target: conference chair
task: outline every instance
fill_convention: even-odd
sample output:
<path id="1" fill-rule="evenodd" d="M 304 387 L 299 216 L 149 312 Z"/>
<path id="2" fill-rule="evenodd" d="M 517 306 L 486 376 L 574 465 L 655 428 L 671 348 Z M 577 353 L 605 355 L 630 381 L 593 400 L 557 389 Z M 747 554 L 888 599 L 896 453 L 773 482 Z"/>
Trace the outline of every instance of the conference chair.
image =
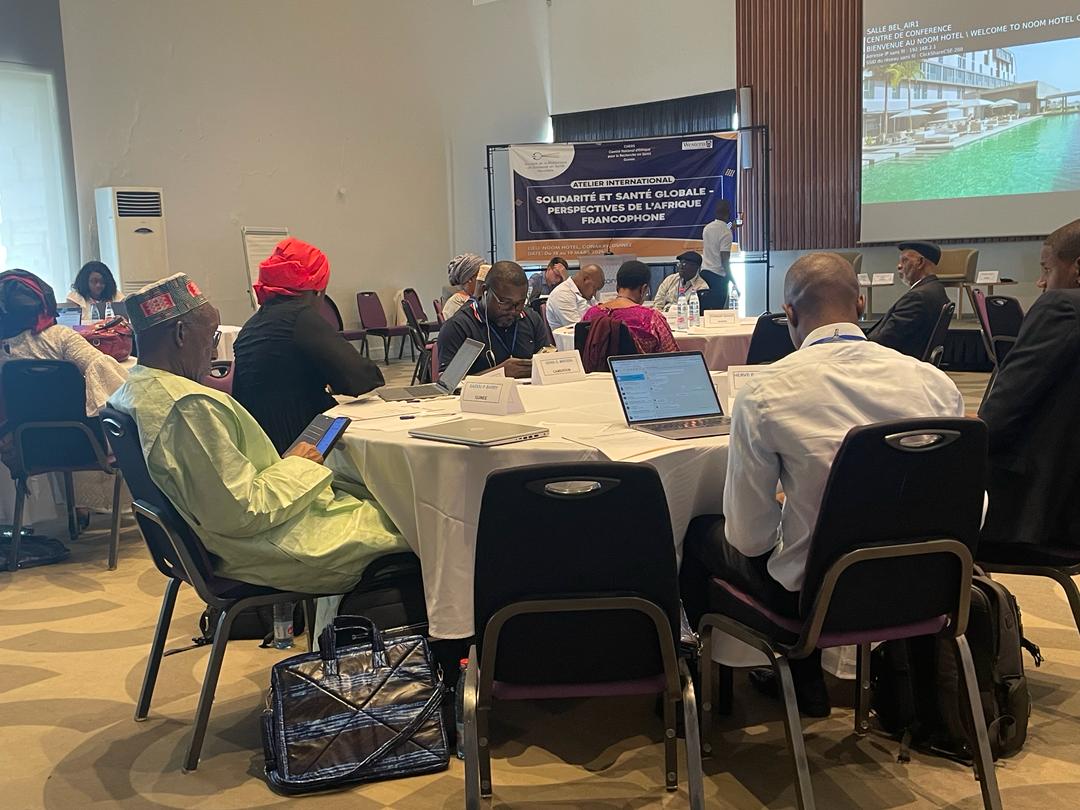
<path id="1" fill-rule="evenodd" d="M 349 342 L 361 341 L 361 354 L 369 356 L 367 337 L 365 329 L 345 329 L 340 312 L 335 302 L 328 295 L 324 295 L 320 302 L 320 315 L 332 326 Z"/>
<path id="2" fill-rule="evenodd" d="M 212 360 L 210 371 L 201 381 L 203 385 L 225 393 L 231 395 L 232 393 L 235 366 L 233 361 Z"/>
<path id="3" fill-rule="evenodd" d="M 386 319 L 386 315 L 377 293 L 373 291 L 361 291 L 356 294 L 357 309 L 362 328 L 368 333 L 382 338 L 384 345 L 384 363 L 389 366 L 389 355 L 390 343 L 394 337 L 400 338 L 399 359 L 403 356 L 405 341 L 408 336 L 408 327 L 404 325 L 389 326 Z M 410 344 L 411 355 L 415 358 L 411 343 Z"/>
<path id="4" fill-rule="evenodd" d="M 703 784 L 695 693 L 686 660 L 697 646 L 682 617 L 671 524 L 660 476 L 648 465 L 602 462 L 523 466 L 490 474 L 484 488 L 477 530 L 473 599 L 476 634 L 468 656 L 464 697 L 464 731 L 466 808 L 480 808 L 481 797 L 492 796 L 489 721 L 494 701 L 660 694 L 663 702 L 666 789 L 678 790 L 676 708 L 682 700 L 691 808 L 704 808 Z M 518 521 L 520 515 L 544 515 L 543 521 Z M 512 520 L 516 531 L 505 531 Z"/>
<path id="5" fill-rule="evenodd" d="M 869 732 L 870 644 L 935 634 L 953 641 L 971 713 L 977 774 L 985 808 L 1000 809 L 1001 805 L 978 685 L 965 633 L 971 589 L 972 555 L 976 547 L 982 513 L 987 444 L 986 426 L 976 419 L 926 418 L 888 422 L 853 428 L 846 436 L 833 462 L 812 536 L 797 617 L 779 616 L 735 583 L 716 576 L 709 581 L 710 611 L 698 626 L 703 650 L 712 650 L 712 632 L 724 632 L 759 650 L 770 663 L 780 686 L 788 746 L 792 757 L 797 806 L 804 810 L 815 806 L 789 660 L 807 658 L 815 649 L 851 645 L 858 646 L 855 732 L 860 735 Z M 702 661 L 703 731 L 707 750 L 711 750 L 714 664 Z M 867 470 L 875 471 L 874 486 L 866 487 Z"/>
<path id="6" fill-rule="evenodd" d="M 547 304 L 546 298 L 539 300 L 537 311 L 543 323 L 550 345 L 556 345 L 552 329 L 546 318 Z"/>
<path id="7" fill-rule="evenodd" d="M 136 721 L 146 720 L 165 648 L 177 596 L 182 582 L 191 585 L 201 602 L 220 610 L 183 768 L 186 773 L 197 769 L 230 631 L 236 616 L 246 609 L 282 603 L 300 603 L 304 604 L 309 651 L 311 647 L 314 614 L 313 595 L 283 591 L 217 576 L 214 572 L 209 554 L 197 536 L 149 476 L 135 423 L 129 416 L 109 407 L 101 411 L 101 423 L 123 471 L 134 500 L 133 509 L 139 528 L 156 567 L 168 579 L 134 716 Z"/>
<path id="8" fill-rule="evenodd" d="M 776 361 L 794 352 L 796 348 L 793 344 L 788 329 L 788 320 L 783 313 L 766 313 L 759 316 L 752 335 L 746 361 L 748 365 L 768 364 Z"/>
<path id="9" fill-rule="evenodd" d="M 982 290 L 976 287 L 967 287 L 968 293 L 971 300 L 972 308 L 976 315 L 980 328 L 984 350 L 994 367 L 995 375 L 999 364 L 991 338 L 991 333 L 987 314 L 986 297 Z"/>
<path id="10" fill-rule="evenodd" d="M 424 310 L 419 296 L 414 288 L 403 288 L 403 301 L 409 301 L 419 324 L 426 336 L 438 331 L 441 325 L 441 321 L 430 321 Z"/>
<path id="11" fill-rule="evenodd" d="M 949 326 L 956 308 L 952 302 L 947 302 L 943 306 L 922 356 L 921 360 L 928 362 L 940 368 Z"/>
<path id="12" fill-rule="evenodd" d="M 627 326 L 621 322 L 616 322 L 618 333 L 617 351 L 604 353 L 603 357 L 598 358 L 599 365 L 593 368 L 585 350 L 588 343 L 591 328 L 596 321 L 583 321 L 574 324 L 574 346 L 581 356 L 585 372 L 588 373 L 608 371 L 607 360 L 608 356 L 620 356 L 636 354 L 640 353 Z"/>
<path id="13" fill-rule="evenodd" d="M 436 313 L 437 320 L 440 327 L 445 323 L 445 317 L 443 311 L 443 302 L 437 298 L 432 301 L 434 310 Z"/>
<path id="14" fill-rule="evenodd" d="M 1080 548 L 1064 546 L 1048 546 L 1013 543 L 991 543 L 981 542 L 977 548 L 976 561 L 986 572 L 1046 577 L 1059 584 L 1065 592 L 1075 625 L 1080 633 L 1080 592 L 1073 577 L 1080 576 Z"/>
<path id="15" fill-rule="evenodd" d="M 417 358 L 414 368 L 410 385 L 414 385 L 419 381 L 423 383 L 431 382 L 432 350 L 433 344 L 418 317 L 411 301 L 406 296 L 401 302 L 410 338 Z"/>
<path id="16" fill-rule="evenodd" d="M 979 253 L 978 249 L 942 249 L 941 258 L 937 265 L 936 275 L 939 281 L 947 288 L 957 288 L 961 290 L 957 298 L 958 310 L 958 317 L 963 318 L 963 287 L 974 283 L 976 277 Z"/>
<path id="17" fill-rule="evenodd" d="M 1014 345 L 1024 319 L 1024 311 L 1018 299 L 1012 297 L 991 295 L 986 297 L 986 314 L 991 342 L 998 364 L 1003 363 Z"/>
<path id="18" fill-rule="evenodd" d="M 86 415 L 85 378 L 73 363 L 65 361 L 20 359 L 6 361 L 2 367 L 2 392 L 5 418 L 4 432 L 12 435 L 12 455 L 8 464 L 16 489 L 11 542 L 6 562 L 7 570 L 13 573 L 18 569 L 24 510 L 29 477 L 49 473 L 61 473 L 64 479 L 69 538 L 73 543 L 79 535 L 75 501 L 74 472 L 101 471 L 113 476 L 112 520 L 108 556 L 108 569 L 113 571 L 117 567 L 120 517 L 119 503 L 123 477 L 109 451 L 99 423 Z"/>

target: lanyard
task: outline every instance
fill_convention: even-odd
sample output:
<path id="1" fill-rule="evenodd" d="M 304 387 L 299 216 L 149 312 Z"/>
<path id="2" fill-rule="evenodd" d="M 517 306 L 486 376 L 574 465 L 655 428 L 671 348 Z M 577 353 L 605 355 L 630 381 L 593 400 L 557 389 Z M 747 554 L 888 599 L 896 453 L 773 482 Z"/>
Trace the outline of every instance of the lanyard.
<path id="1" fill-rule="evenodd" d="M 518 334 L 518 322 L 515 322 L 511 344 L 508 346 L 500 334 L 497 327 L 490 332 L 500 343 L 504 349 L 506 349 L 510 357 L 514 357 L 514 351 L 516 347 L 516 342 Z"/>
<path id="2" fill-rule="evenodd" d="M 520 323 L 520 317 L 515 321 L 512 340 L 509 347 L 503 338 L 499 333 L 497 327 L 493 330 L 487 318 L 480 315 L 477 301 L 474 298 L 471 303 L 474 316 L 478 321 L 484 324 L 488 337 L 488 348 L 487 353 L 491 367 L 497 366 L 491 342 L 491 335 L 498 339 L 503 348 L 507 350 L 509 357 L 513 357 L 518 334 L 518 327 Z"/>
<path id="3" fill-rule="evenodd" d="M 811 346 L 826 343 L 832 343 L 844 341 L 864 341 L 867 339 L 863 336 L 847 335 L 842 335 L 837 332 L 830 336 L 816 340 L 808 345 Z"/>

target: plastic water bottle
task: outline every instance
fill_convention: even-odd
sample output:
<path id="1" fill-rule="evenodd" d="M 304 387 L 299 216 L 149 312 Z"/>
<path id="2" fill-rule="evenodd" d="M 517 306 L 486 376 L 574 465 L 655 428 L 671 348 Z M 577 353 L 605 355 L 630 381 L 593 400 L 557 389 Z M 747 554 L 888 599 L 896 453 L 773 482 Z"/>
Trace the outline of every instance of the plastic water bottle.
<path id="1" fill-rule="evenodd" d="M 274 647 L 278 649 L 288 649 L 294 647 L 293 630 L 293 623 L 294 607 L 292 602 L 274 604 L 273 609 L 274 641 Z"/>
<path id="2" fill-rule="evenodd" d="M 104 309 L 104 317 L 107 321 L 114 317 L 114 312 L 113 307 L 111 301 L 106 303 Z"/>
<path id="3" fill-rule="evenodd" d="M 465 760 L 464 737 L 464 697 L 467 665 L 468 659 L 464 658 L 459 661 L 459 675 L 455 689 L 455 717 L 456 739 L 456 755 L 458 759 Z"/>
<path id="4" fill-rule="evenodd" d="M 729 300 L 729 308 L 738 313 L 739 307 L 739 293 L 737 288 L 733 285 L 730 287 Z"/>
<path id="5" fill-rule="evenodd" d="M 700 302 L 698 294 L 692 291 L 689 297 L 688 306 L 688 322 L 690 327 L 696 327 L 700 325 Z"/>
<path id="6" fill-rule="evenodd" d="M 676 317 L 676 331 L 684 332 L 687 330 L 688 310 L 686 295 L 680 295 L 677 300 Z"/>

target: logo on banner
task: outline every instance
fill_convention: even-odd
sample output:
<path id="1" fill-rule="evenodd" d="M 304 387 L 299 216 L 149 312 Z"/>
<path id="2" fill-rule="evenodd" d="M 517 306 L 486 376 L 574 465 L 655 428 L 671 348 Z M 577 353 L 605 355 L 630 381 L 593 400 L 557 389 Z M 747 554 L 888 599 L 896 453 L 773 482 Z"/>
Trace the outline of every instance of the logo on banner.
<path id="1" fill-rule="evenodd" d="M 686 151 L 691 150 L 713 149 L 713 139 L 700 139 L 698 140 L 682 141 L 682 150 Z"/>

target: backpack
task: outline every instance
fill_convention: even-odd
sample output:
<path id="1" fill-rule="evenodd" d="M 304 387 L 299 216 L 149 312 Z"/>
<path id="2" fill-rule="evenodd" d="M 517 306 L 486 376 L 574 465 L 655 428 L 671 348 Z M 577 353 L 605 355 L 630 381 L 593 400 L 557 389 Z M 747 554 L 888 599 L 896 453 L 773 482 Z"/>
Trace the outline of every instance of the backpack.
<path id="1" fill-rule="evenodd" d="M 951 639 L 928 636 L 884 643 L 873 652 L 871 662 L 872 706 L 883 729 L 902 741 L 898 761 L 908 762 L 908 747 L 971 765 L 976 742 L 954 644 Z M 966 636 L 971 652 L 993 758 L 1011 757 L 1023 749 L 1032 705 L 1023 665 L 1022 649 L 1029 650 L 1037 668 L 1043 660 L 1039 648 L 1023 637 L 1020 609 L 1012 593 L 977 569 L 973 581 Z"/>

